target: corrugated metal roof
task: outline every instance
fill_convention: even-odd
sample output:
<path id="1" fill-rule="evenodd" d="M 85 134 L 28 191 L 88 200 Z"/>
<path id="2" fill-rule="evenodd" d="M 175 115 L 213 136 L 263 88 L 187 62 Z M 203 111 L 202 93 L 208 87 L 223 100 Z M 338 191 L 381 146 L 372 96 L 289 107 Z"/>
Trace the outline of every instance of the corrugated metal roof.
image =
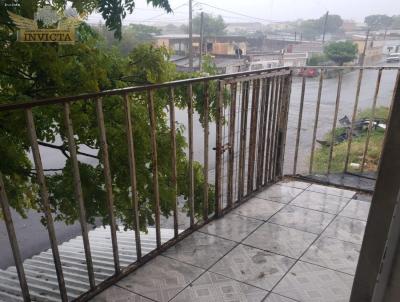
<path id="1" fill-rule="evenodd" d="M 24 268 L 32 301 L 60 301 L 57 278 L 53 260 L 52 251 L 49 249 L 31 258 L 24 261 Z M 69 299 L 71 300 L 76 298 L 83 293 L 89 290 L 89 284 L 82 238 L 83 237 L 79 236 L 59 245 L 59 249 L 65 281 Z M 99 227 L 89 232 L 89 239 L 91 247 L 95 278 L 97 284 L 114 274 L 114 266 L 112 250 L 110 228 Z M 0 301 L 23 301 L 20 290 L 16 268 L 13 266 L 4 270 L 0 270 Z M 118 231 L 117 236 L 119 251 L 120 263 L 122 268 L 136 261 L 136 253 L 135 236 L 133 231 Z M 143 256 L 156 248 L 156 236 L 154 228 L 148 228 L 148 233 L 141 233 L 142 252 Z M 174 237 L 174 229 L 161 229 L 162 244 Z"/>

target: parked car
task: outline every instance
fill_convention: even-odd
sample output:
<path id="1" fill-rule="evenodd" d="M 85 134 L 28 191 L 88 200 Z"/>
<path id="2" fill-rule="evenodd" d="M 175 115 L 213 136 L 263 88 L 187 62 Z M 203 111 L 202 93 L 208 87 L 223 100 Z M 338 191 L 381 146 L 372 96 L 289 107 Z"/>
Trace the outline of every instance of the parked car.
<path id="1" fill-rule="evenodd" d="M 386 62 L 388 63 L 393 62 L 400 62 L 400 53 L 392 53 L 386 58 Z"/>
<path id="2" fill-rule="evenodd" d="M 310 77 L 314 77 L 318 76 L 319 73 L 317 69 L 313 68 L 301 68 L 298 74 L 299 76 Z"/>

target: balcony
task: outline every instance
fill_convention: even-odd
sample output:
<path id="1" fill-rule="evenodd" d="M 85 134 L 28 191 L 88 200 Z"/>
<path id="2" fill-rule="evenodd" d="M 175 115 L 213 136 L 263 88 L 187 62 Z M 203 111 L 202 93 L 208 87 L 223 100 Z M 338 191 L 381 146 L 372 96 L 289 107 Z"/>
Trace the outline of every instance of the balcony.
<path id="1" fill-rule="evenodd" d="M 378 105 L 386 106 L 389 114 L 399 98 L 399 69 L 395 67 L 328 67 L 320 69 L 318 78 L 294 77 L 297 69 L 281 68 L 214 76 L 72 96 L 5 105 L 0 105 L 0 113 L 7 118 L 25 118 L 27 139 L 35 169 L 34 177 L 49 240 L 49 248 L 22 259 L 20 247 L 14 224 L 15 216 L 10 210 L 9 177 L 3 170 L 0 174 L 0 200 L 15 265 L 0 271 L 0 300 L 9 301 L 160 301 L 349 301 L 373 193 L 375 189 L 382 146 L 374 141 L 376 133 L 381 137 L 391 134 L 387 120 L 377 120 Z M 53 175 L 45 168 L 48 154 L 39 138 L 41 109 L 49 107 L 59 114 L 54 122 L 60 129 L 60 136 L 68 156 L 71 179 L 70 186 L 71 196 L 64 197 L 75 204 L 81 235 L 63 242 L 58 240 L 54 219 L 64 209 L 55 206 L 54 194 L 48 184 Z M 95 115 L 96 125 L 89 125 L 97 135 L 98 148 L 94 150 L 102 180 L 98 187 L 102 197 L 97 200 L 85 200 L 85 179 L 81 178 L 83 155 L 79 151 L 79 131 L 74 126 L 84 124 L 73 116 L 83 103 Z M 88 221 L 90 207 L 103 201 L 106 223 L 91 230 Z M 128 210 L 121 205 L 121 181 L 114 172 L 117 165 L 122 167 L 129 205 Z M 144 136 L 149 143 L 149 150 L 137 155 L 138 145 Z M 146 131 L 135 132 L 135 122 L 140 119 L 146 120 Z M 124 140 L 124 150 L 115 149 L 114 140 Z M 138 176 L 146 172 L 147 184 L 139 183 Z M 359 109 L 371 111 L 366 117 L 358 118 Z M 157 126 L 157 118 L 164 117 L 165 126 Z M 117 110 L 121 113 L 116 115 L 120 120 L 110 120 Z M 119 126 L 110 131 L 110 123 L 115 123 Z"/>
<path id="2" fill-rule="evenodd" d="M 359 254 L 370 203 L 366 195 L 358 195 L 355 191 L 346 190 L 299 181 L 284 180 L 259 193 L 227 215 L 204 226 L 161 254 L 96 297 L 92 301 L 239 301 L 348 301 Z"/>

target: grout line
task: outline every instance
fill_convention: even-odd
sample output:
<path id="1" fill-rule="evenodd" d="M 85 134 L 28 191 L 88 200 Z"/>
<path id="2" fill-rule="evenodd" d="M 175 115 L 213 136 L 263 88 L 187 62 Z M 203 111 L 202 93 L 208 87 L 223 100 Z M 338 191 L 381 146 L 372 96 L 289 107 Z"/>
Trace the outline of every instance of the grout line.
<path id="1" fill-rule="evenodd" d="M 338 215 L 337 213 L 322 231 L 310 245 L 305 250 L 294 264 L 288 270 L 284 275 L 275 285 L 271 290 L 272 293 L 273 291 L 278 285 L 287 275 L 300 260 L 308 251 L 313 244 L 320 238 L 322 234 L 332 223 L 336 218 Z M 345 208 L 350 201 L 350 199 L 347 204 L 346 203 Z"/>
<path id="2" fill-rule="evenodd" d="M 111 286 L 107 289 L 105 290 L 107 290 L 113 286 L 115 286 L 119 288 L 127 291 L 134 294 L 149 300 L 156 302 L 159 302 L 155 300 L 143 295 L 126 288 L 119 285 L 117 284 L 119 283 L 115 283 L 115 284 Z M 102 294 L 100 292 L 100 294 L 96 296 L 98 297 L 98 296 Z M 102 292 L 107 292 L 105 291 L 104 291 Z"/>

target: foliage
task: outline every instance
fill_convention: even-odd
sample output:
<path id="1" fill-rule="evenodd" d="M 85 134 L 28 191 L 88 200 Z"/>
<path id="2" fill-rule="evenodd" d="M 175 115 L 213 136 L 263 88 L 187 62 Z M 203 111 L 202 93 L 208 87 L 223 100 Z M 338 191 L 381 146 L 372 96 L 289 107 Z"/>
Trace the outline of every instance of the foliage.
<path id="1" fill-rule="evenodd" d="M 377 171 L 378 166 L 383 144 L 384 136 L 384 129 L 378 127 L 371 132 L 368 151 L 366 159 L 366 166 L 364 167 L 364 171 Z M 348 141 L 346 140 L 335 145 L 333 151 L 331 171 L 334 172 L 343 172 L 348 146 Z M 353 137 L 349 158 L 349 163 L 356 163 L 361 165 L 367 136 L 365 132 L 360 135 Z M 326 146 L 322 146 L 316 150 L 314 160 L 314 171 L 323 173 L 326 172 L 330 148 Z M 376 108 L 374 117 L 378 119 L 387 120 L 389 112 L 389 108 L 381 106 L 381 107 Z M 372 109 L 366 109 L 361 111 L 357 115 L 357 120 L 372 117 Z M 346 131 L 344 128 L 337 128 L 335 131 L 335 136 L 342 134 Z M 332 137 L 332 132 L 328 132 L 324 137 L 324 140 L 330 141 Z M 361 169 L 349 166 L 348 171 L 359 172 Z"/>
<path id="2" fill-rule="evenodd" d="M 386 15 L 378 14 L 374 15 L 370 15 L 366 17 L 365 17 L 364 21 L 368 26 L 370 28 L 373 30 L 385 29 L 389 28 L 392 24 L 393 20 L 392 18 Z"/>
<path id="3" fill-rule="evenodd" d="M 328 58 L 323 54 L 313 54 L 307 61 L 307 65 L 310 66 L 321 66 L 328 61 Z"/>
<path id="4" fill-rule="evenodd" d="M 314 39 L 314 38 L 322 35 L 324 27 L 325 21 L 325 14 L 318 19 L 313 19 L 305 20 L 300 23 L 299 28 L 302 33 L 304 38 L 309 39 Z M 340 32 L 343 21 L 339 15 L 328 15 L 326 26 L 326 33 L 330 33 L 335 34 Z"/>
<path id="5" fill-rule="evenodd" d="M 333 42 L 328 44 L 324 49 L 324 53 L 328 58 L 336 63 L 340 66 L 342 66 L 345 62 L 349 62 L 353 60 L 357 57 L 357 45 L 353 43 L 350 41 L 341 41 L 337 42 Z"/>
<path id="6" fill-rule="evenodd" d="M 157 27 L 138 24 L 131 24 L 128 26 L 122 26 L 122 33 L 123 37 L 121 40 L 115 39 L 113 32 L 108 30 L 106 26 L 101 24 L 94 29 L 104 38 L 105 44 L 108 48 L 114 47 L 118 48 L 122 55 L 126 55 L 130 53 L 133 49 L 139 45 L 144 43 L 148 43 L 154 40 L 155 35 L 161 34 L 161 30 Z"/>
<path id="7" fill-rule="evenodd" d="M 176 74 L 173 63 L 168 62 L 168 49 L 154 47 L 150 45 L 141 45 L 131 51 L 127 57 L 121 56 L 116 49 L 104 48 L 97 33 L 84 23 L 77 30 L 78 41 L 73 45 L 61 45 L 53 43 L 16 43 L 16 32 L 14 27 L 0 27 L 0 104 L 25 102 L 29 100 L 119 88 L 138 84 L 157 83 L 195 75 Z M 11 206 L 23 215 L 28 208 L 40 209 L 41 205 L 36 182 L 36 173 L 29 158 L 29 145 L 27 137 L 25 117 L 22 111 L 0 113 L 0 169 L 4 175 Z M 71 102 L 71 112 L 77 145 L 92 150 L 92 156 L 88 157 L 81 153 L 79 166 L 88 221 L 93 222 L 99 216 L 106 225 L 108 221 L 103 169 L 99 147 L 96 112 L 93 100 Z M 71 223 L 77 220 L 79 213 L 73 195 L 71 163 L 67 151 L 67 140 L 63 123 L 62 106 L 39 106 L 33 110 L 38 139 L 66 156 L 66 164 L 59 172 L 46 174 L 52 208 L 56 219 Z M 132 211 L 126 138 L 123 109 L 120 96 L 103 97 L 103 104 L 117 219 L 127 228 L 132 226 Z M 146 92 L 129 95 L 132 115 L 137 175 L 141 229 L 154 223 L 154 211 L 150 138 L 150 134 Z M 169 101 L 168 89 L 155 92 L 154 96 L 158 150 L 160 202 L 163 215 L 170 216 L 174 201 L 171 183 L 171 146 L 167 105 Z M 185 200 L 188 196 L 188 165 L 185 149 L 187 145 L 183 126 L 178 123 L 176 138 L 177 147 L 178 195 Z M 202 165 L 194 162 L 195 192 L 202 192 L 203 186 Z M 178 108 L 186 108 L 187 93 L 177 88 L 174 101 Z M 194 89 L 194 107 L 202 111 L 203 105 L 200 95 L 204 89 L 197 85 Z M 216 88 L 211 86 L 210 97 L 210 120 L 215 113 Z M 195 194 L 196 210 L 203 204 L 202 194 Z M 210 186 L 210 209 L 214 199 L 214 187 Z M 203 119 L 204 112 L 200 112 Z"/>
<path id="8" fill-rule="evenodd" d="M 219 15 L 216 17 L 211 14 L 204 13 L 203 22 L 203 28 L 204 36 L 207 37 L 217 36 L 224 35 L 225 33 L 226 23 L 225 23 L 223 18 Z M 193 33 L 200 34 L 201 22 L 201 15 L 199 14 L 193 18 L 192 24 L 193 28 Z M 188 27 L 184 25 L 184 29 L 187 34 L 188 31 Z"/>
<path id="9" fill-rule="evenodd" d="M 127 13 L 131 14 L 135 8 L 135 0 L 123 0 L 125 1 L 117 0 L 55 0 L 51 1 L 41 0 L 20 0 L 19 2 L 20 6 L 7 7 L 7 9 L 12 11 L 25 17 L 33 19 L 34 13 L 36 12 L 37 8 L 49 3 L 58 10 L 64 10 L 70 5 L 77 10 L 78 13 L 82 15 L 88 15 L 96 11 L 102 14 L 102 16 L 108 29 L 114 32 L 115 37 L 120 39 L 122 36 L 122 20 L 126 17 Z M 150 4 L 154 7 L 162 8 L 168 13 L 172 12 L 170 5 L 168 0 L 146 0 L 148 4 Z M 6 20 L 9 25 L 11 22 L 6 11 L 6 6 L 0 6 L 0 20 Z"/>

